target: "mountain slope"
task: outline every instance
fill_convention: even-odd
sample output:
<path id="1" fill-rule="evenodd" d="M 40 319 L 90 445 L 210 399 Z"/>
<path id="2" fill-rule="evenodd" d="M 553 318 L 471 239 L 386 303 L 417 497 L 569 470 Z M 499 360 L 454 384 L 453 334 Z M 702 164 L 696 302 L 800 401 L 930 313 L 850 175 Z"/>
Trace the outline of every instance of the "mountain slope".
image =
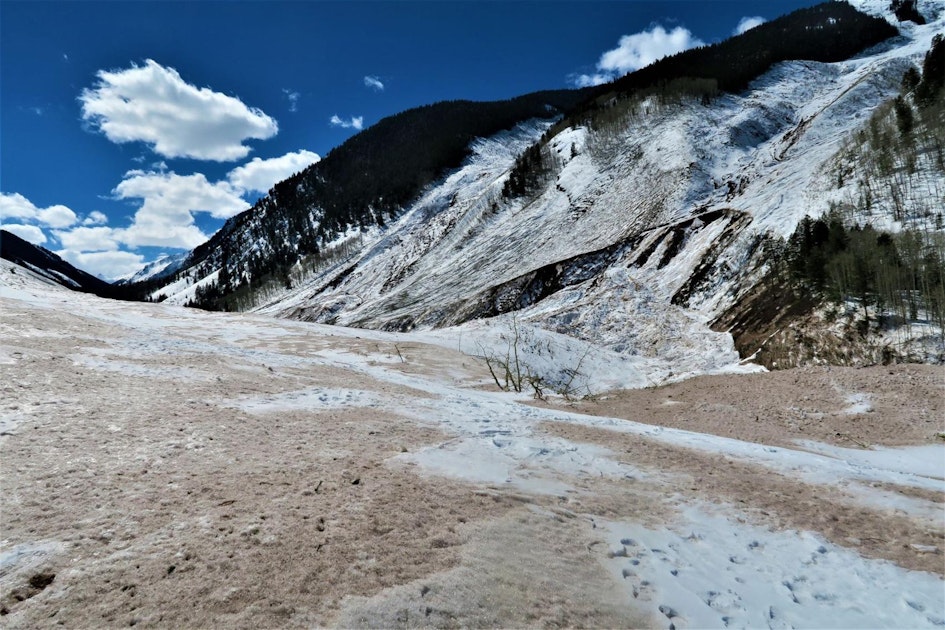
<path id="1" fill-rule="evenodd" d="M 132 285 L 136 283 L 155 282 L 172 275 L 182 267 L 190 254 L 184 251 L 183 253 L 161 256 L 156 260 L 146 265 L 134 273 L 126 277 L 121 278 L 115 283 L 118 285 Z"/>
<path id="2" fill-rule="evenodd" d="M 512 162 L 493 149 L 488 170 L 476 160 L 419 201 L 404 222 L 394 227 L 355 265 L 345 268 L 295 301 L 283 300 L 264 310 L 319 321 L 383 328 L 448 325 L 514 310 L 545 327 L 586 339 L 614 350 L 667 360 L 666 374 L 674 364 L 704 370 L 733 359 L 724 336 L 714 336 L 706 326 L 754 284 L 765 265 L 763 244 L 769 239 L 788 236 L 803 216 L 825 212 L 836 195 L 826 173 L 842 142 L 872 110 L 897 93 L 902 74 L 927 51 L 935 26 L 915 29 L 913 42 L 899 41 L 858 59 L 834 64 L 791 62 L 780 63 L 740 94 L 718 97 L 708 107 L 698 102 L 660 103 L 657 98 L 641 103 L 620 124 L 607 129 L 566 128 L 547 143 L 557 175 L 531 198 L 503 201 L 498 194 Z M 456 185 L 464 177 L 478 184 L 469 192 Z"/>
<path id="3" fill-rule="evenodd" d="M 281 277 L 249 292 L 246 280 L 235 292 L 225 249 L 168 292 L 172 301 L 200 301 L 320 322 L 397 330 L 446 326 L 504 314 L 510 328 L 518 321 L 558 335 L 553 343 L 568 345 L 567 337 L 588 342 L 615 361 L 638 361 L 642 382 L 657 382 L 727 368 L 740 360 L 729 334 L 712 330 L 728 310 L 745 299 L 766 279 L 777 240 L 789 236 L 803 217 L 822 214 L 849 194 L 837 188 L 834 170 L 838 152 L 878 107 L 897 95 L 904 72 L 919 65 L 943 23 L 933 11 L 929 25 L 902 24 L 901 35 L 842 62 L 788 61 L 777 63 L 741 92 L 704 97 L 696 91 L 660 88 L 640 91 L 610 102 L 601 115 L 519 123 L 514 129 L 475 142 L 461 167 L 425 190 L 395 221 L 333 231 L 333 239 L 320 242 L 318 253 L 288 267 Z M 242 244 L 230 252 L 257 252 L 274 238 L 289 241 L 297 234 L 290 229 L 270 237 L 243 228 L 226 236 Z M 508 182 L 526 154 L 533 155 L 531 183 L 523 193 L 508 195 Z M 939 183 L 943 174 L 933 169 L 921 177 Z M 263 219 L 258 213 L 246 218 L 258 226 Z"/>
<path id="4" fill-rule="evenodd" d="M 305 257 L 324 258 L 333 241 L 341 234 L 383 225 L 429 184 L 460 164 L 469 152 L 469 142 L 478 137 L 490 136 L 529 118 L 551 118 L 585 97 L 580 90 L 538 92 L 505 101 L 490 102 L 450 101 L 412 109 L 384 119 L 332 150 L 323 160 L 277 185 L 251 209 L 232 218 L 206 243 L 195 249 L 185 274 L 187 286 L 218 271 L 223 271 L 199 297 L 192 291 L 188 297 L 207 307 L 226 308 L 226 298 L 235 293 L 254 293 L 262 282 L 283 280 L 290 267 Z"/>
<path id="5" fill-rule="evenodd" d="M 415 109 L 385 119 L 336 148 L 322 161 L 274 187 L 254 208 L 230 220 L 209 242 L 195 250 L 188 275 L 191 284 L 219 270 L 221 275 L 187 300 L 206 307 L 233 308 L 258 292 L 261 284 L 289 284 L 288 272 L 298 261 L 316 263 L 336 255 L 332 247 L 340 236 L 384 226 L 390 219 L 398 217 L 423 189 L 462 161 L 473 138 L 487 137 L 531 118 L 546 118 L 570 112 L 579 117 L 612 106 L 611 99 L 645 87 L 660 90 L 664 83 L 687 74 L 696 77 L 697 90 L 706 80 L 723 89 L 736 89 L 780 59 L 798 55 L 834 61 L 896 33 L 885 21 L 859 14 L 844 3 L 830 2 L 783 17 L 759 28 L 761 34 L 748 33 L 725 42 L 668 58 L 606 86 L 573 91 L 541 92 L 495 103 L 446 102 Z"/>
<path id="6" fill-rule="evenodd" d="M 13 262 L 57 284 L 73 290 L 105 295 L 110 292 L 111 284 L 76 268 L 45 248 L 36 246 L 5 230 L 0 230 L 0 258 Z"/>

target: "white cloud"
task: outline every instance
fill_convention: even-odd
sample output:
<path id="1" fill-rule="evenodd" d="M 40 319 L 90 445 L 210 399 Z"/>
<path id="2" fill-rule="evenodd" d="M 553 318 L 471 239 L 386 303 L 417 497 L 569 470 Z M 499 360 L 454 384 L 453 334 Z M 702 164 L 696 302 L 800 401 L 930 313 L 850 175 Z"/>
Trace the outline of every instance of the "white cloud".
<path id="1" fill-rule="evenodd" d="M 320 160 L 320 155 L 306 150 L 301 150 L 296 152 L 286 154 L 280 157 L 263 160 L 259 158 L 254 158 L 248 163 L 232 170 L 228 175 L 228 179 L 231 184 L 247 192 L 252 191 L 267 192 L 275 184 L 302 170 L 308 166 Z"/>
<path id="2" fill-rule="evenodd" d="M 625 74 L 642 68 L 664 57 L 705 44 L 685 28 L 680 26 L 668 31 L 659 25 L 654 25 L 650 30 L 621 37 L 617 47 L 602 54 L 596 66 L 597 73 L 574 75 L 570 77 L 571 82 L 578 87 L 602 84 Z"/>
<path id="3" fill-rule="evenodd" d="M 33 225 L 17 224 L 5 224 L 0 224 L 0 228 L 14 234 L 27 241 L 35 245 L 41 245 L 47 241 L 47 237 L 39 227 Z"/>
<path id="4" fill-rule="evenodd" d="M 14 218 L 23 219 L 56 228 L 63 228 L 68 227 L 76 223 L 77 217 L 71 209 L 62 205 L 55 205 L 44 208 L 40 208 L 19 193 L 0 193 L 0 218 L 5 219 Z"/>
<path id="5" fill-rule="evenodd" d="M 746 16 L 741 19 L 733 32 L 733 35 L 739 35 L 766 22 L 764 18 L 757 16 L 750 17 Z"/>
<path id="6" fill-rule="evenodd" d="M 569 76 L 569 82 L 576 87 L 579 88 L 594 86 L 606 83 L 616 78 L 615 75 L 604 74 L 600 73 L 593 74 L 578 74 Z"/>
<path id="7" fill-rule="evenodd" d="M 33 219 L 37 218 L 39 210 L 36 206 L 22 195 L 18 193 L 0 193 L 0 219 L 17 218 Z"/>
<path id="8" fill-rule="evenodd" d="M 292 91 L 284 88 L 283 92 L 289 102 L 289 111 L 294 113 L 298 111 L 298 102 L 300 98 L 300 93 L 296 91 Z"/>
<path id="9" fill-rule="evenodd" d="M 38 211 L 38 217 L 39 221 L 44 224 L 54 228 L 65 228 L 75 224 L 78 220 L 76 214 L 68 207 L 61 205 L 55 205 Z"/>
<path id="10" fill-rule="evenodd" d="M 71 264 L 88 273 L 111 280 L 130 275 L 138 271 L 145 263 L 143 255 L 125 251 L 79 252 L 68 250 L 60 250 L 55 253 Z"/>
<path id="11" fill-rule="evenodd" d="M 329 121 L 331 125 L 344 128 L 353 128 L 359 130 L 363 129 L 363 116 L 352 117 L 350 120 L 345 120 L 334 114 Z"/>
<path id="12" fill-rule="evenodd" d="M 203 174 L 182 176 L 172 172 L 156 172 L 130 171 L 113 192 L 118 199 L 143 199 L 130 227 L 116 231 L 116 239 L 133 247 L 144 246 L 160 246 L 187 249 L 191 249 L 204 242 L 208 238 L 194 223 L 193 212 L 207 212 L 216 218 L 228 218 L 248 208 L 248 204 L 241 198 L 242 191 L 226 181 L 210 183 Z"/>
<path id="13" fill-rule="evenodd" d="M 116 229 L 104 226 L 98 227 L 78 227 L 68 231 L 56 231 L 55 234 L 64 248 L 76 252 L 103 251 L 114 251 L 119 249 L 119 244 L 116 235 Z"/>
<path id="14" fill-rule="evenodd" d="M 82 226 L 87 226 L 102 225 L 108 222 L 108 218 L 105 214 L 101 212 L 96 210 L 89 213 L 89 214 L 82 222 Z"/>
<path id="15" fill-rule="evenodd" d="M 277 134 L 278 128 L 276 121 L 258 109 L 248 107 L 237 98 L 186 83 L 175 69 L 164 67 L 149 58 L 143 66 L 132 65 L 130 69 L 98 72 L 98 81 L 92 89 L 85 89 L 80 96 L 83 119 L 102 132 L 111 141 L 117 143 L 140 141 L 150 144 L 156 153 L 168 158 L 181 157 L 220 161 L 229 161 L 244 158 L 251 149 L 241 143 L 247 139 L 267 139 Z"/>
<path id="16" fill-rule="evenodd" d="M 376 91 L 383 91 L 385 88 L 384 82 L 383 84 L 378 77 L 374 76 L 364 76 L 363 81 L 365 86 L 372 89 Z"/>

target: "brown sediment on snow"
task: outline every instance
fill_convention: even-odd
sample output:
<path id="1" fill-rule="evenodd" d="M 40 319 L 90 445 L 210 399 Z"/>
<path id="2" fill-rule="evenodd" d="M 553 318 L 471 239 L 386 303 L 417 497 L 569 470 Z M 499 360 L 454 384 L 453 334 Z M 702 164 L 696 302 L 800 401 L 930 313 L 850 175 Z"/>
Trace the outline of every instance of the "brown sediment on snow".
<path id="1" fill-rule="evenodd" d="M 942 575 L 942 525 L 860 505 L 847 488 L 807 484 L 731 458 L 572 422 L 541 422 L 513 397 L 484 395 L 477 389 L 489 376 L 482 363 L 453 350 L 381 333 L 346 331 L 251 316 L 204 313 L 144 304 L 120 304 L 45 288 L 31 299 L 2 299 L 0 366 L 0 610 L 3 627 L 161 627 L 654 626 L 611 558 L 606 520 L 665 530 L 675 522 L 685 501 L 731 505 L 732 518 L 752 519 L 776 529 L 809 529 L 862 554 Z M 877 444 L 927 443 L 943 405 L 934 390 L 936 372 L 910 365 L 876 371 L 794 371 L 798 384 L 783 388 L 784 374 L 706 377 L 656 390 L 628 392 L 579 408 L 587 414 L 616 400 L 640 413 L 648 403 L 666 425 L 793 447 L 796 438 L 829 441 L 830 422 L 858 422 L 857 438 Z M 534 494 L 514 483 L 479 483 L 439 477 L 412 456 L 470 439 L 490 440 L 481 433 L 454 435 L 448 414 L 463 414 L 500 425 L 517 440 L 516 474 L 550 482 Z M 788 412 L 755 433 L 751 410 L 794 408 L 829 419 L 820 433 L 792 427 Z M 876 488 L 941 505 L 939 492 L 873 483 Z M 599 444 L 607 449 L 579 456 L 580 465 L 562 467 L 575 445 Z M 529 455 L 545 448 L 557 457 L 551 465 Z M 888 415 L 893 432 L 870 428 Z"/>
<path id="2" fill-rule="evenodd" d="M 142 417 L 122 432 L 124 439 L 112 439 L 103 427 L 75 425 L 72 431 L 52 417 L 46 425 L 33 424 L 4 443 L 3 551 L 36 540 L 57 540 L 65 550 L 47 559 L 42 571 L 55 573 L 60 598 L 33 598 L 22 614 L 8 617 L 9 627 L 33 627 L 51 618 L 73 627 L 129 625 L 263 627 L 328 624 L 345 596 L 369 596 L 383 589 L 447 569 L 458 562 L 457 548 L 467 539 L 460 526 L 500 516 L 518 504 L 476 494 L 475 488 L 442 480 L 430 480 L 382 465 L 384 459 L 404 448 L 414 448 L 443 436 L 386 414 L 357 412 L 228 418 L 229 429 L 220 431 L 218 408 L 193 409 L 180 423 Z M 17 592 L 23 585 L 1 579 L 3 606 L 20 613 Z"/>
<path id="3" fill-rule="evenodd" d="M 945 366 L 907 364 L 864 368 L 834 367 L 812 367 L 753 374 L 701 376 L 661 387 L 613 392 L 573 404 L 574 410 L 585 414 L 626 419 L 643 423 L 713 434 L 746 441 L 797 448 L 796 440 L 813 440 L 850 448 L 928 444 L 940 441 L 945 428 Z"/>
<path id="4" fill-rule="evenodd" d="M 940 503 L 945 504 L 945 492 L 937 492 L 930 489 L 901 485 L 885 482 L 872 482 L 869 486 L 900 494 L 904 496 L 914 498 L 933 503 Z M 945 510 L 942 514 L 943 521 L 945 519 Z"/>
<path id="5" fill-rule="evenodd" d="M 659 482 L 663 492 L 677 502 L 683 497 L 726 502 L 763 523 L 775 528 L 817 531 L 837 545 L 852 548 L 869 557 L 887 559 L 907 569 L 926 571 L 945 575 L 941 552 L 945 544 L 941 523 L 933 524 L 899 514 L 860 506 L 840 487 L 813 485 L 792 479 L 766 468 L 738 461 L 733 458 L 669 445 L 643 437 L 596 427 L 558 422 L 545 422 L 538 427 L 549 434 L 571 440 L 604 446 L 646 470 L 677 473 L 678 476 L 663 476 Z M 928 546 L 940 550 L 934 553 L 920 551 Z"/>
<path id="6" fill-rule="evenodd" d="M 118 322 L 4 300 L 3 415 L 7 420 L 0 443 L 2 457 L 0 610 L 7 628 L 29 628 L 61 623 L 70 627 L 307 627 L 335 624 L 358 625 L 363 618 L 382 625 L 444 625 L 593 625 L 648 624 L 622 597 L 600 559 L 603 548 L 590 553 L 589 523 L 558 507 L 560 497 L 531 497 L 415 473 L 410 466 L 388 463 L 394 456 L 451 439 L 435 427 L 368 404 L 294 408 L 285 398 L 303 392 L 346 393 L 430 400 L 434 394 L 376 379 L 343 365 L 305 362 L 319 352 L 363 354 L 407 375 L 436 373 L 457 384 L 475 379 L 477 366 L 460 354 L 422 344 L 393 344 L 310 333 L 233 341 L 222 324 L 218 333 L 177 320 L 165 309 L 138 305 L 135 316 L 165 319 L 176 331 L 156 337 Z M 234 403 L 272 403 L 262 413 L 249 412 Z M 645 510 L 647 501 L 623 501 L 624 508 Z M 398 604 L 408 591 L 416 608 Z M 226 325 L 239 326 L 240 316 L 226 316 Z"/>
<path id="7" fill-rule="evenodd" d="M 524 506 L 492 521 L 464 526 L 468 534 L 459 563 L 453 568 L 388 590 L 371 597 L 353 597 L 346 601 L 336 622 L 341 627 L 652 627 L 658 622 L 635 608 L 604 568 L 607 546 L 602 539 L 588 534 L 587 522 L 576 516 L 535 506 Z"/>

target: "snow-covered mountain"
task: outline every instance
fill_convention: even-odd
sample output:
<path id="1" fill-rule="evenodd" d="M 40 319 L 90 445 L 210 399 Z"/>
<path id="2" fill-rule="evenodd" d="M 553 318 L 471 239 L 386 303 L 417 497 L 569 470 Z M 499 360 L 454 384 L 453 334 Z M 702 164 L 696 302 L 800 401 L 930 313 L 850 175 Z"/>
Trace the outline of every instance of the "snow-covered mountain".
<path id="1" fill-rule="evenodd" d="M 862 178 L 839 182 L 836 173 L 839 156 L 875 110 L 898 95 L 905 70 L 920 67 L 935 35 L 945 31 L 942 6 L 930 1 L 917 4 L 928 23 L 898 22 L 885 1 L 860 0 L 856 8 L 896 23 L 901 34 L 844 61 L 829 63 L 799 60 L 777 63 L 741 92 L 720 94 L 709 99 L 651 95 L 623 101 L 610 118 L 559 122 L 533 119 L 476 143 L 463 165 L 429 187 L 393 221 L 341 231 L 320 246 L 318 255 L 301 260 L 281 280 L 233 294 L 229 307 L 318 322 L 394 330 L 443 327 L 498 316 L 540 329 L 588 343 L 618 358 L 643 361 L 652 383 L 720 369 L 740 361 L 723 318 L 757 290 L 771 268 L 772 242 L 790 236 L 802 219 L 845 204 L 857 213 Z M 924 229 L 940 231 L 945 180 L 931 159 L 898 176 L 906 204 L 923 204 Z M 170 303 L 186 303 L 218 284 L 225 253 L 182 273 L 151 296 L 165 295 Z M 549 175 L 522 197 L 503 194 L 518 157 L 538 143 Z M 872 192 L 871 220 L 895 231 L 904 224 L 886 209 L 898 202 L 881 186 Z M 914 336 L 928 337 L 928 326 Z"/>
<path id="2" fill-rule="evenodd" d="M 96 293 L 102 295 L 109 293 L 110 285 L 103 280 L 76 268 L 49 250 L 32 244 L 12 233 L 5 230 L 0 230 L 0 258 L 10 261 L 22 267 L 48 283 L 59 285 L 76 291 Z"/>
<path id="3" fill-rule="evenodd" d="M 162 278 L 171 276 L 183 266 L 189 256 L 189 252 L 182 252 L 175 254 L 166 254 L 147 264 L 137 271 L 124 277 L 118 279 L 116 284 L 130 284 L 152 280 L 156 281 Z"/>

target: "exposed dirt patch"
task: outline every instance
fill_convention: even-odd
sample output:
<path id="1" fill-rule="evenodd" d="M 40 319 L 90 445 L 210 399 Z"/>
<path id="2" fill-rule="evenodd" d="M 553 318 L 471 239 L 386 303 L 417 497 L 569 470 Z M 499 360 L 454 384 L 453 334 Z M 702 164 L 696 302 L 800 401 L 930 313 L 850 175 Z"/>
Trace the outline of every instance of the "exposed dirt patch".
<path id="1" fill-rule="evenodd" d="M 773 370 L 815 365 L 867 366 L 926 361 L 931 349 L 913 341 L 902 343 L 891 343 L 880 334 L 875 319 L 867 325 L 860 309 L 840 308 L 813 297 L 809 292 L 793 286 L 778 272 L 769 272 L 764 278 L 740 297 L 736 304 L 712 322 L 712 329 L 722 332 L 729 332 L 740 355 Z M 941 351 L 934 351 L 937 361 L 942 362 Z M 766 258 L 777 258 L 780 254 L 770 254 Z M 764 246 L 769 246 L 771 241 L 765 241 Z"/>

